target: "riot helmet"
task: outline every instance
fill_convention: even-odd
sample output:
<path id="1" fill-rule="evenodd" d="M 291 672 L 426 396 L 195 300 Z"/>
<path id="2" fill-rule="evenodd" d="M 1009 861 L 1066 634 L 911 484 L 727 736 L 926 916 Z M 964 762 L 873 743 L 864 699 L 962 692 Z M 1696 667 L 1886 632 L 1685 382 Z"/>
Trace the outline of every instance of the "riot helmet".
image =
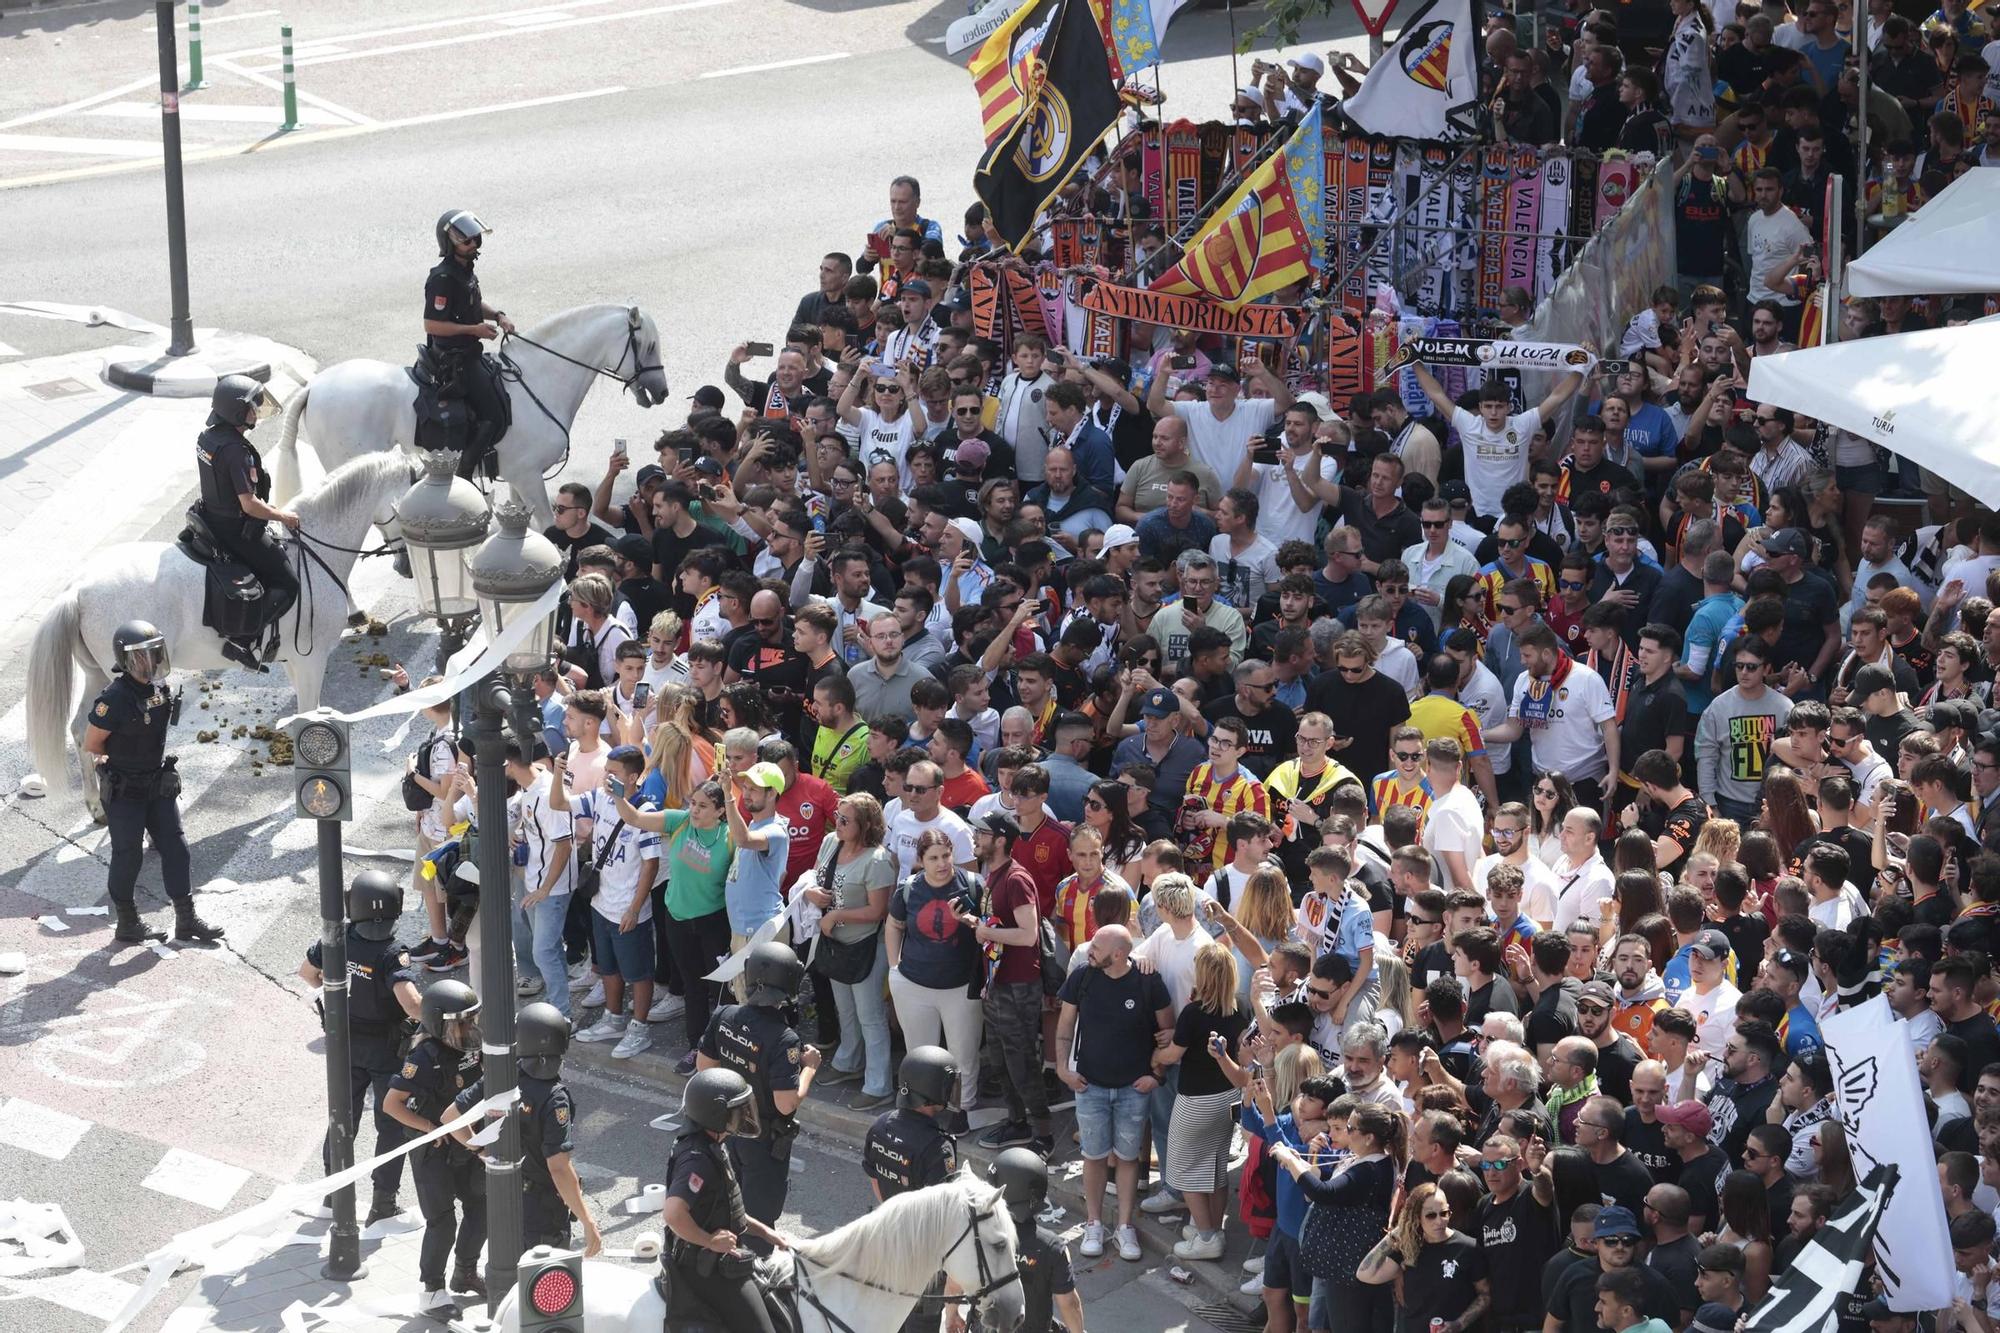
<path id="1" fill-rule="evenodd" d="M 399 881 L 380 871 L 368 870 L 356 875 L 348 891 L 347 906 L 349 920 L 361 938 L 376 941 L 385 941 L 392 938 L 403 907 L 403 888 Z"/>
<path id="2" fill-rule="evenodd" d="M 453 209 L 440 216 L 436 225 L 436 234 L 440 256 L 451 257 L 454 253 L 454 240 L 477 244 L 483 236 L 491 230 L 469 210 Z"/>
<path id="3" fill-rule="evenodd" d="M 218 378 L 211 400 L 210 424 L 225 424 L 246 431 L 252 429 L 259 421 L 272 414 L 275 407 L 265 386 L 249 375 L 231 374 Z"/>
<path id="4" fill-rule="evenodd" d="M 749 1082 L 735 1070 L 718 1066 L 697 1071 L 685 1085 L 681 1110 L 683 1121 L 704 1130 L 728 1136 L 756 1137 L 760 1129 L 756 1100 Z"/>
<path id="5" fill-rule="evenodd" d="M 444 979 L 433 984 L 422 994 L 420 1026 L 428 1036 L 442 1040 L 446 1039 L 447 1025 L 455 1021 L 471 1022 L 479 1012 L 480 1002 L 475 991 L 467 983 L 454 979 Z"/>
<path id="6" fill-rule="evenodd" d="M 571 1033 L 570 1023 L 553 1005 L 546 1002 L 537 1002 L 522 1008 L 517 1019 L 516 1047 L 520 1072 L 525 1076 L 547 1080 L 559 1078 L 563 1057 L 569 1045 Z"/>
<path id="7" fill-rule="evenodd" d="M 1035 1215 L 1045 1206 L 1048 1188 L 1048 1170 L 1046 1162 L 1040 1155 L 1025 1147 L 1014 1147 L 1004 1151 L 994 1158 L 987 1172 L 988 1181 L 1000 1187 L 1008 1210 L 1018 1226 L 1032 1226 Z"/>
<path id="8" fill-rule="evenodd" d="M 152 623 L 141 620 L 124 622 L 114 631 L 112 642 L 115 669 L 149 684 L 162 679 L 171 671 L 169 655 L 163 636 Z"/>
<path id="9" fill-rule="evenodd" d="M 788 1003 L 798 994 L 804 979 L 805 969 L 795 952 L 787 945 L 776 941 L 768 941 L 751 948 L 746 959 L 743 972 L 746 1000 L 749 1004 L 775 1007 Z"/>
<path id="10" fill-rule="evenodd" d="M 898 1069 L 898 1087 L 899 1105 L 905 1109 L 918 1110 L 925 1108 L 951 1109 L 957 1105 L 960 1088 L 960 1072 L 955 1060 L 946 1049 L 933 1045 L 919 1045 L 908 1050 Z"/>

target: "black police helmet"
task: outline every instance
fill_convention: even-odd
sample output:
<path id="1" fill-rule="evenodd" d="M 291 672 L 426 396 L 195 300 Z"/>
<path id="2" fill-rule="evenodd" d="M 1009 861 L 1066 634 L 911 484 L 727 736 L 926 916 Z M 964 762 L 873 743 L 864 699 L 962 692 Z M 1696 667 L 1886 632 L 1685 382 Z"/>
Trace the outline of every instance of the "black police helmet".
<path id="1" fill-rule="evenodd" d="M 950 1108 L 957 1103 L 961 1074 L 955 1060 L 946 1049 L 933 1045 L 919 1045 L 908 1050 L 898 1069 L 899 1106 L 913 1110 L 927 1107 Z"/>
<path id="2" fill-rule="evenodd" d="M 987 1175 L 990 1182 L 1000 1187 L 1008 1210 L 1018 1225 L 1031 1225 L 1034 1217 L 1045 1205 L 1048 1188 L 1048 1170 L 1045 1160 L 1029 1148 L 1015 1147 L 1001 1152 L 989 1166 Z"/>
<path id="3" fill-rule="evenodd" d="M 469 210 L 453 209 L 441 214 L 436 225 L 436 235 L 440 254 L 446 256 L 453 254 L 453 240 L 474 242 L 491 230 Z"/>
<path id="4" fill-rule="evenodd" d="M 753 1136 L 757 1133 L 757 1109 L 751 1086 L 743 1076 L 735 1070 L 717 1066 L 697 1071 L 685 1086 L 681 1111 L 683 1120 L 704 1130 L 719 1134 Z"/>
<path id="5" fill-rule="evenodd" d="M 350 886 L 347 903 L 348 916 L 358 934 L 368 940 L 385 941 L 393 937 L 396 923 L 402 913 L 403 889 L 399 881 L 382 872 L 370 870 L 357 875 Z"/>
<path id="6" fill-rule="evenodd" d="M 429 1037 L 440 1038 L 444 1037 L 446 1024 L 454 1020 L 469 1019 L 476 1015 L 480 1007 L 478 996 L 470 985 L 455 979 L 446 979 L 432 984 L 423 994 L 421 1004 L 421 1027 Z"/>
<path id="7" fill-rule="evenodd" d="M 519 1070 L 528 1077 L 553 1080 L 559 1076 L 563 1057 L 570 1043 L 571 1024 L 553 1005 L 546 1002 L 537 1002 L 522 1008 L 517 1019 L 516 1045 Z"/>
<path id="8" fill-rule="evenodd" d="M 751 949 L 746 959 L 743 973 L 747 1002 L 754 1005 L 778 1006 L 787 1003 L 798 994 L 804 979 L 805 968 L 796 954 L 788 945 L 775 941 L 767 941 Z"/>
<path id="9" fill-rule="evenodd" d="M 210 420 L 248 430 L 256 424 L 266 402 L 265 386 L 249 375 L 233 374 L 220 377 L 212 394 Z"/>
<path id="10" fill-rule="evenodd" d="M 129 673 L 131 669 L 131 654 L 143 652 L 150 654 L 148 680 L 158 680 L 170 670 L 167 648 L 162 633 L 151 623 L 140 619 L 122 623 L 114 632 L 112 640 L 114 663 L 118 670 Z"/>

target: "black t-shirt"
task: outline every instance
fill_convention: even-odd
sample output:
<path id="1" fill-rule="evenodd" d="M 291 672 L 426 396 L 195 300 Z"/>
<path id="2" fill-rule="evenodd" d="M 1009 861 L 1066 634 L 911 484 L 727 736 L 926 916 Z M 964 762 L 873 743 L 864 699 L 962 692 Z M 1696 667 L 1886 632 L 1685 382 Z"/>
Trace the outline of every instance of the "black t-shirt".
<path id="1" fill-rule="evenodd" d="M 1777 1091 L 1778 1080 L 1775 1075 L 1767 1075 L 1762 1081 L 1747 1085 L 1726 1078 L 1704 1099 L 1715 1122 L 1710 1141 L 1717 1143 L 1732 1162 L 1740 1162 L 1748 1134 L 1754 1126 L 1765 1121 L 1765 1115 Z"/>
<path id="2" fill-rule="evenodd" d="M 1566 502 L 1574 504 L 1576 496 L 1589 492 L 1595 492 L 1608 496 L 1622 489 L 1640 490 L 1637 479 L 1628 469 L 1612 461 L 1607 456 L 1591 469 L 1582 469 L 1572 461 L 1563 464 L 1564 476 L 1567 481 Z M 1643 601 L 1634 613 L 1643 612 L 1645 605 Z"/>
<path id="3" fill-rule="evenodd" d="M 1401 1312 L 1405 1329 L 1428 1330 L 1433 1319 L 1454 1320 L 1464 1313 L 1477 1294 L 1476 1284 L 1487 1272 L 1479 1241 L 1454 1229 L 1443 1243 L 1423 1243 L 1414 1262 L 1403 1271 Z"/>
<path id="4" fill-rule="evenodd" d="M 1519 1002 L 1507 978 L 1496 975 L 1486 983 L 1470 993 L 1467 999 L 1465 1021 L 1468 1026 L 1477 1030 L 1489 1013 L 1519 1014 Z"/>
<path id="5" fill-rule="evenodd" d="M 1690 1312 L 1698 1308 L 1701 1302 L 1696 1284 L 1699 1242 L 1689 1234 L 1675 1241 L 1655 1245 L 1646 1256 L 1646 1266 L 1665 1278 L 1675 1294 L 1676 1301 L 1681 1310 Z M 1680 1322 L 1677 1318 L 1672 1321 L 1677 1327 Z"/>
<path id="6" fill-rule="evenodd" d="M 2000 1060 L 2000 1030 L 1996 1030 L 1993 1020 L 1985 1012 L 1976 1012 L 1967 1019 L 1944 1023 L 1944 1030 L 1966 1041 L 1968 1048 L 1967 1070 L 1982 1070 L 1989 1064 Z"/>
<path id="7" fill-rule="evenodd" d="M 1558 1247 L 1557 1227 L 1552 1208 L 1536 1203 L 1526 1181 L 1504 1204 L 1487 1195 L 1479 1204 L 1476 1223 L 1482 1257 L 1490 1285 L 1492 1320 L 1507 1324 L 1537 1323 L 1541 1316 L 1541 1272 Z"/>
<path id="8" fill-rule="evenodd" d="M 1336 735 L 1352 739 L 1350 745 L 1334 754 L 1341 764 L 1367 781 L 1371 776 L 1389 770 L 1389 735 L 1410 717 L 1408 697 L 1401 685 L 1379 671 L 1363 682 L 1349 685 L 1335 670 L 1316 676 L 1307 689 L 1307 710 L 1324 712 L 1335 721 Z"/>
<path id="9" fill-rule="evenodd" d="M 789 737 L 800 733 L 804 706 L 809 698 L 811 671 L 810 659 L 788 646 L 774 646 L 765 642 L 759 634 L 753 633 L 736 641 L 728 654 L 728 666 L 744 679 L 756 682 L 770 707 L 779 730 Z"/>
<path id="10" fill-rule="evenodd" d="M 1686 799 L 1670 809 L 1663 810 L 1648 801 L 1641 807 L 1640 826 L 1653 840 L 1670 835 L 1682 849 L 1681 855 L 1659 869 L 1677 879 L 1691 854 L 1701 830 L 1711 815 L 1706 803 L 1690 791 Z M 1675 701 L 1666 711 L 1677 709 L 1683 727 L 1687 726 L 1686 699 L 1679 682 L 1674 681 Z M 1621 762 L 1626 754 L 1634 757 L 1645 750 L 1625 751 L 1621 743 Z M 1695 746 L 1690 742 L 1686 748 L 1686 755 L 1692 755 Z M 1689 734 L 1685 730 L 1677 734 Z"/>
<path id="11" fill-rule="evenodd" d="M 1916 900 L 1913 904 L 1914 921 L 1918 923 L 1936 926 L 1941 930 L 1950 924 L 1956 917 L 1956 913 L 1949 900 L 1942 892 L 1934 892 L 1924 898 Z"/>
<path id="12" fill-rule="evenodd" d="M 1400 502 L 1386 515 L 1377 515 L 1371 498 L 1365 490 L 1343 488 L 1339 517 L 1361 533 L 1365 555 L 1372 560 L 1400 559 L 1403 551 L 1423 540 L 1418 516 Z"/>
<path id="13" fill-rule="evenodd" d="M 1784 620 L 1773 665 L 1778 668 L 1795 663 L 1809 671 L 1830 634 L 1838 634 L 1838 600 L 1832 584 L 1809 568 L 1798 582 L 1788 585 L 1784 597 Z M 1877 753 L 1894 755 L 1894 749 L 1883 751 L 1878 748 Z"/>
<path id="14" fill-rule="evenodd" d="M 1728 1158 L 1711 1143 L 1698 1158 L 1683 1163 L 1677 1182 L 1690 1197 L 1690 1217 L 1706 1219 L 1700 1230 L 1719 1229 L 1720 1221 L 1718 1183 L 1721 1177 L 1731 1167 Z"/>
<path id="15" fill-rule="evenodd" d="M 1649 1124 L 1641 1119 L 1638 1109 L 1628 1106 L 1625 1112 L 1624 1144 L 1647 1168 L 1656 1184 L 1679 1184 L 1682 1165 L 1679 1157 L 1665 1146 L 1664 1126 L 1656 1121 Z"/>
<path id="16" fill-rule="evenodd" d="M 653 557 L 657 570 L 656 577 L 670 589 L 675 609 L 685 620 L 691 616 L 694 609 L 694 599 L 681 591 L 677 575 L 680 563 L 691 551 L 705 547 L 722 547 L 727 555 L 726 543 L 720 534 L 698 522 L 686 537 L 677 536 L 669 525 L 656 528 L 652 537 Z"/>
<path id="17" fill-rule="evenodd" d="M 1630 1081 L 1637 1064 L 1645 1058 L 1636 1044 L 1621 1032 L 1610 1045 L 1598 1047 L 1597 1074 L 1602 1092 L 1623 1104 L 1630 1103 Z"/>
<path id="18" fill-rule="evenodd" d="M 1229 1015 L 1218 1015 L 1191 1001 L 1182 1007 L 1175 1024 L 1173 1044 L 1183 1048 L 1178 1089 L 1183 1096 L 1204 1096 L 1228 1090 L 1231 1086 L 1207 1048 L 1210 1034 L 1221 1034 L 1226 1040 L 1231 1058 L 1236 1059 L 1239 1038 L 1249 1024 L 1249 1015 L 1241 1010 Z"/>
<path id="19" fill-rule="evenodd" d="M 1249 730 L 1249 744 L 1240 758 L 1241 765 L 1262 782 L 1281 761 L 1294 756 L 1298 716 L 1272 700 L 1266 701 L 1263 711 L 1251 716 L 1240 711 L 1237 694 L 1231 693 L 1204 706 L 1200 712 L 1211 723 L 1228 716 L 1239 717 Z"/>
<path id="20" fill-rule="evenodd" d="M 1793 861 L 1802 862 L 1807 851 L 1814 845 L 1823 843 L 1839 847 L 1849 855 L 1849 868 L 1847 881 L 1867 898 L 1871 898 L 1875 873 L 1871 863 L 1873 840 L 1868 833 L 1848 825 L 1837 829 L 1816 833 L 1802 842 L 1793 853 Z"/>
<path id="21" fill-rule="evenodd" d="M 1772 930 L 1760 914 L 1746 914 L 1738 913 L 1719 921 L 1718 926 L 1729 940 L 1736 956 L 1739 976 L 1754 977 L 1763 960 L 1765 947 Z"/>
<path id="22" fill-rule="evenodd" d="M 1092 1085 L 1110 1088 L 1128 1087 L 1149 1073 L 1157 1012 L 1171 1007 L 1171 998 L 1160 976 L 1130 968 L 1124 976 L 1115 978 L 1087 964 L 1072 972 L 1061 987 L 1058 998 L 1077 1007 L 1075 1064 L 1079 1073 Z"/>
<path id="23" fill-rule="evenodd" d="M 577 575 L 577 558 L 583 549 L 598 545 L 608 545 L 616 539 L 617 534 L 593 517 L 582 536 L 573 538 L 555 524 L 544 530 L 544 536 L 555 545 L 564 558 L 564 576 L 566 581 L 574 580 Z"/>
<path id="24" fill-rule="evenodd" d="M 1537 999 L 1525 1022 L 1525 1045 L 1531 1053 L 1546 1045 L 1552 1045 L 1561 1039 L 1578 1033 L 1577 1001 L 1580 996 L 1582 981 L 1565 976 L 1557 985 L 1547 988 Z"/>
<path id="25" fill-rule="evenodd" d="M 1620 1205 L 1632 1211 L 1635 1217 L 1640 1216 L 1645 1195 L 1654 1185 L 1650 1170 L 1629 1149 L 1611 1162 L 1594 1167 L 1602 1203 Z"/>
<path id="26" fill-rule="evenodd" d="M 1877 755 L 1890 756 L 1898 754 L 1902 739 L 1909 734 L 1928 729 L 1909 708 L 1904 708 L 1885 716 L 1870 714 L 1866 716 L 1864 728 L 1871 747 Z"/>
<path id="27" fill-rule="evenodd" d="M 1599 1262 L 1592 1260 L 1569 1268 L 1556 1280 L 1547 1312 L 1562 1321 L 1564 1333 L 1594 1333 L 1601 1328 L 1596 1315 L 1597 1280 L 1603 1271 Z M 1664 1320 L 1670 1327 L 1678 1322 L 1679 1309 L 1676 1295 L 1667 1279 L 1653 1269 L 1641 1268 L 1646 1280 L 1646 1293 L 1642 1315 Z"/>
<path id="28" fill-rule="evenodd" d="M 1648 621 L 1648 613 L 1661 575 L 1650 566 L 1636 561 L 1621 582 L 1608 564 L 1598 563 L 1591 584 L 1590 598 L 1599 602 L 1610 591 L 1630 591 L 1635 595 L 1636 603 L 1621 613 L 1620 632 L 1628 647 L 1637 650 L 1640 631 Z"/>
<path id="29" fill-rule="evenodd" d="M 1553 568 L 1558 567 L 1566 551 L 1564 546 L 1546 532 L 1536 528 L 1530 532 L 1525 554 L 1533 558 L 1542 560 Z M 1474 560 L 1482 566 L 1493 563 L 1499 558 L 1499 545 L 1497 537 L 1487 534 L 1474 549 Z"/>
<path id="30" fill-rule="evenodd" d="M 1677 736 L 1686 739 L 1685 752 L 1692 752 L 1693 720 L 1689 713 L 1684 687 L 1678 678 L 1669 670 L 1656 682 L 1647 682 L 1642 675 L 1629 694 L 1624 720 L 1620 725 L 1621 765 L 1629 772 L 1634 761 L 1649 750 L 1665 749 L 1669 740 Z M 1692 837 L 1685 846 L 1692 850 Z"/>
<path id="31" fill-rule="evenodd" d="M 1706 595 L 1704 580 L 1677 563 L 1661 575 L 1646 613 L 1648 623 L 1666 624 L 1680 630 L 1688 624 L 1694 608 Z"/>
<path id="32" fill-rule="evenodd" d="M 1441 941 L 1422 948 L 1410 962 L 1409 970 L 1411 974 L 1413 991 L 1420 993 L 1435 977 L 1453 975 L 1453 964 L 1446 944 Z M 1476 1029 L 1479 1023 L 1468 1014 L 1465 1021 L 1468 1028 Z"/>

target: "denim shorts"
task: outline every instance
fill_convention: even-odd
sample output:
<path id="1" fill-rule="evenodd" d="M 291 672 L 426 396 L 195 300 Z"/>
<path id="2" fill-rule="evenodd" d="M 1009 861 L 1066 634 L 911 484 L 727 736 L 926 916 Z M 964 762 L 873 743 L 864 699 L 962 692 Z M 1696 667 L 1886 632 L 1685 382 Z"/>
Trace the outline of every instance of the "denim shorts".
<path id="1" fill-rule="evenodd" d="M 651 920 L 642 920 L 630 931 L 620 931 L 618 925 L 593 907 L 590 912 L 592 927 L 593 957 L 600 975 L 621 977 L 635 982 L 652 979 L 655 967 L 655 943 Z"/>
<path id="2" fill-rule="evenodd" d="M 1098 1161 L 1114 1155 L 1121 1160 L 1135 1161 L 1140 1157 L 1143 1131 L 1146 1124 L 1149 1096 L 1132 1086 L 1107 1088 L 1088 1083 L 1074 1100 L 1079 1130 L 1081 1155 L 1087 1160 Z"/>
<path id="3" fill-rule="evenodd" d="M 1265 1254 L 1262 1280 L 1265 1289 L 1287 1290 L 1299 1304 L 1309 1303 L 1313 1280 L 1304 1267 L 1297 1237 L 1288 1235 L 1280 1229 L 1274 1228 Z"/>
<path id="4" fill-rule="evenodd" d="M 1858 465 L 1835 465 L 1835 482 L 1843 492 L 1873 496 L 1882 494 L 1885 480 L 1883 469 L 1879 461 Z"/>

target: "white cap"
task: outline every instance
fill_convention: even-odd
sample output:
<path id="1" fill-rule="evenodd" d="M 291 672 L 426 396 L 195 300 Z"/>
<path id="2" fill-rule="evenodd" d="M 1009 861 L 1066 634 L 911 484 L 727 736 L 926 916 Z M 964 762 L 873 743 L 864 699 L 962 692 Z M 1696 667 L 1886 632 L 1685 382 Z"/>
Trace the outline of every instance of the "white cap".
<path id="1" fill-rule="evenodd" d="M 982 542 L 982 534 L 979 525 L 972 519 L 960 517 L 950 520 L 950 524 L 960 533 L 970 550 L 977 556 Z"/>
<path id="2" fill-rule="evenodd" d="M 1295 396 L 1295 403 L 1309 407 L 1322 423 L 1338 419 L 1339 413 L 1332 405 L 1327 395 L 1316 391 L 1306 391 Z"/>
<path id="3" fill-rule="evenodd" d="M 1325 71 L 1324 59 L 1315 53 L 1307 52 L 1295 58 L 1290 62 L 1296 67 L 1310 70 L 1317 74 L 1324 75 Z"/>
<path id="4" fill-rule="evenodd" d="M 1138 541 L 1135 529 L 1131 525 L 1121 524 L 1114 524 L 1106 530 L 1100 554 L 1108 554 L 1114 549 L 1128 545 L 1136 545 Z"/>

